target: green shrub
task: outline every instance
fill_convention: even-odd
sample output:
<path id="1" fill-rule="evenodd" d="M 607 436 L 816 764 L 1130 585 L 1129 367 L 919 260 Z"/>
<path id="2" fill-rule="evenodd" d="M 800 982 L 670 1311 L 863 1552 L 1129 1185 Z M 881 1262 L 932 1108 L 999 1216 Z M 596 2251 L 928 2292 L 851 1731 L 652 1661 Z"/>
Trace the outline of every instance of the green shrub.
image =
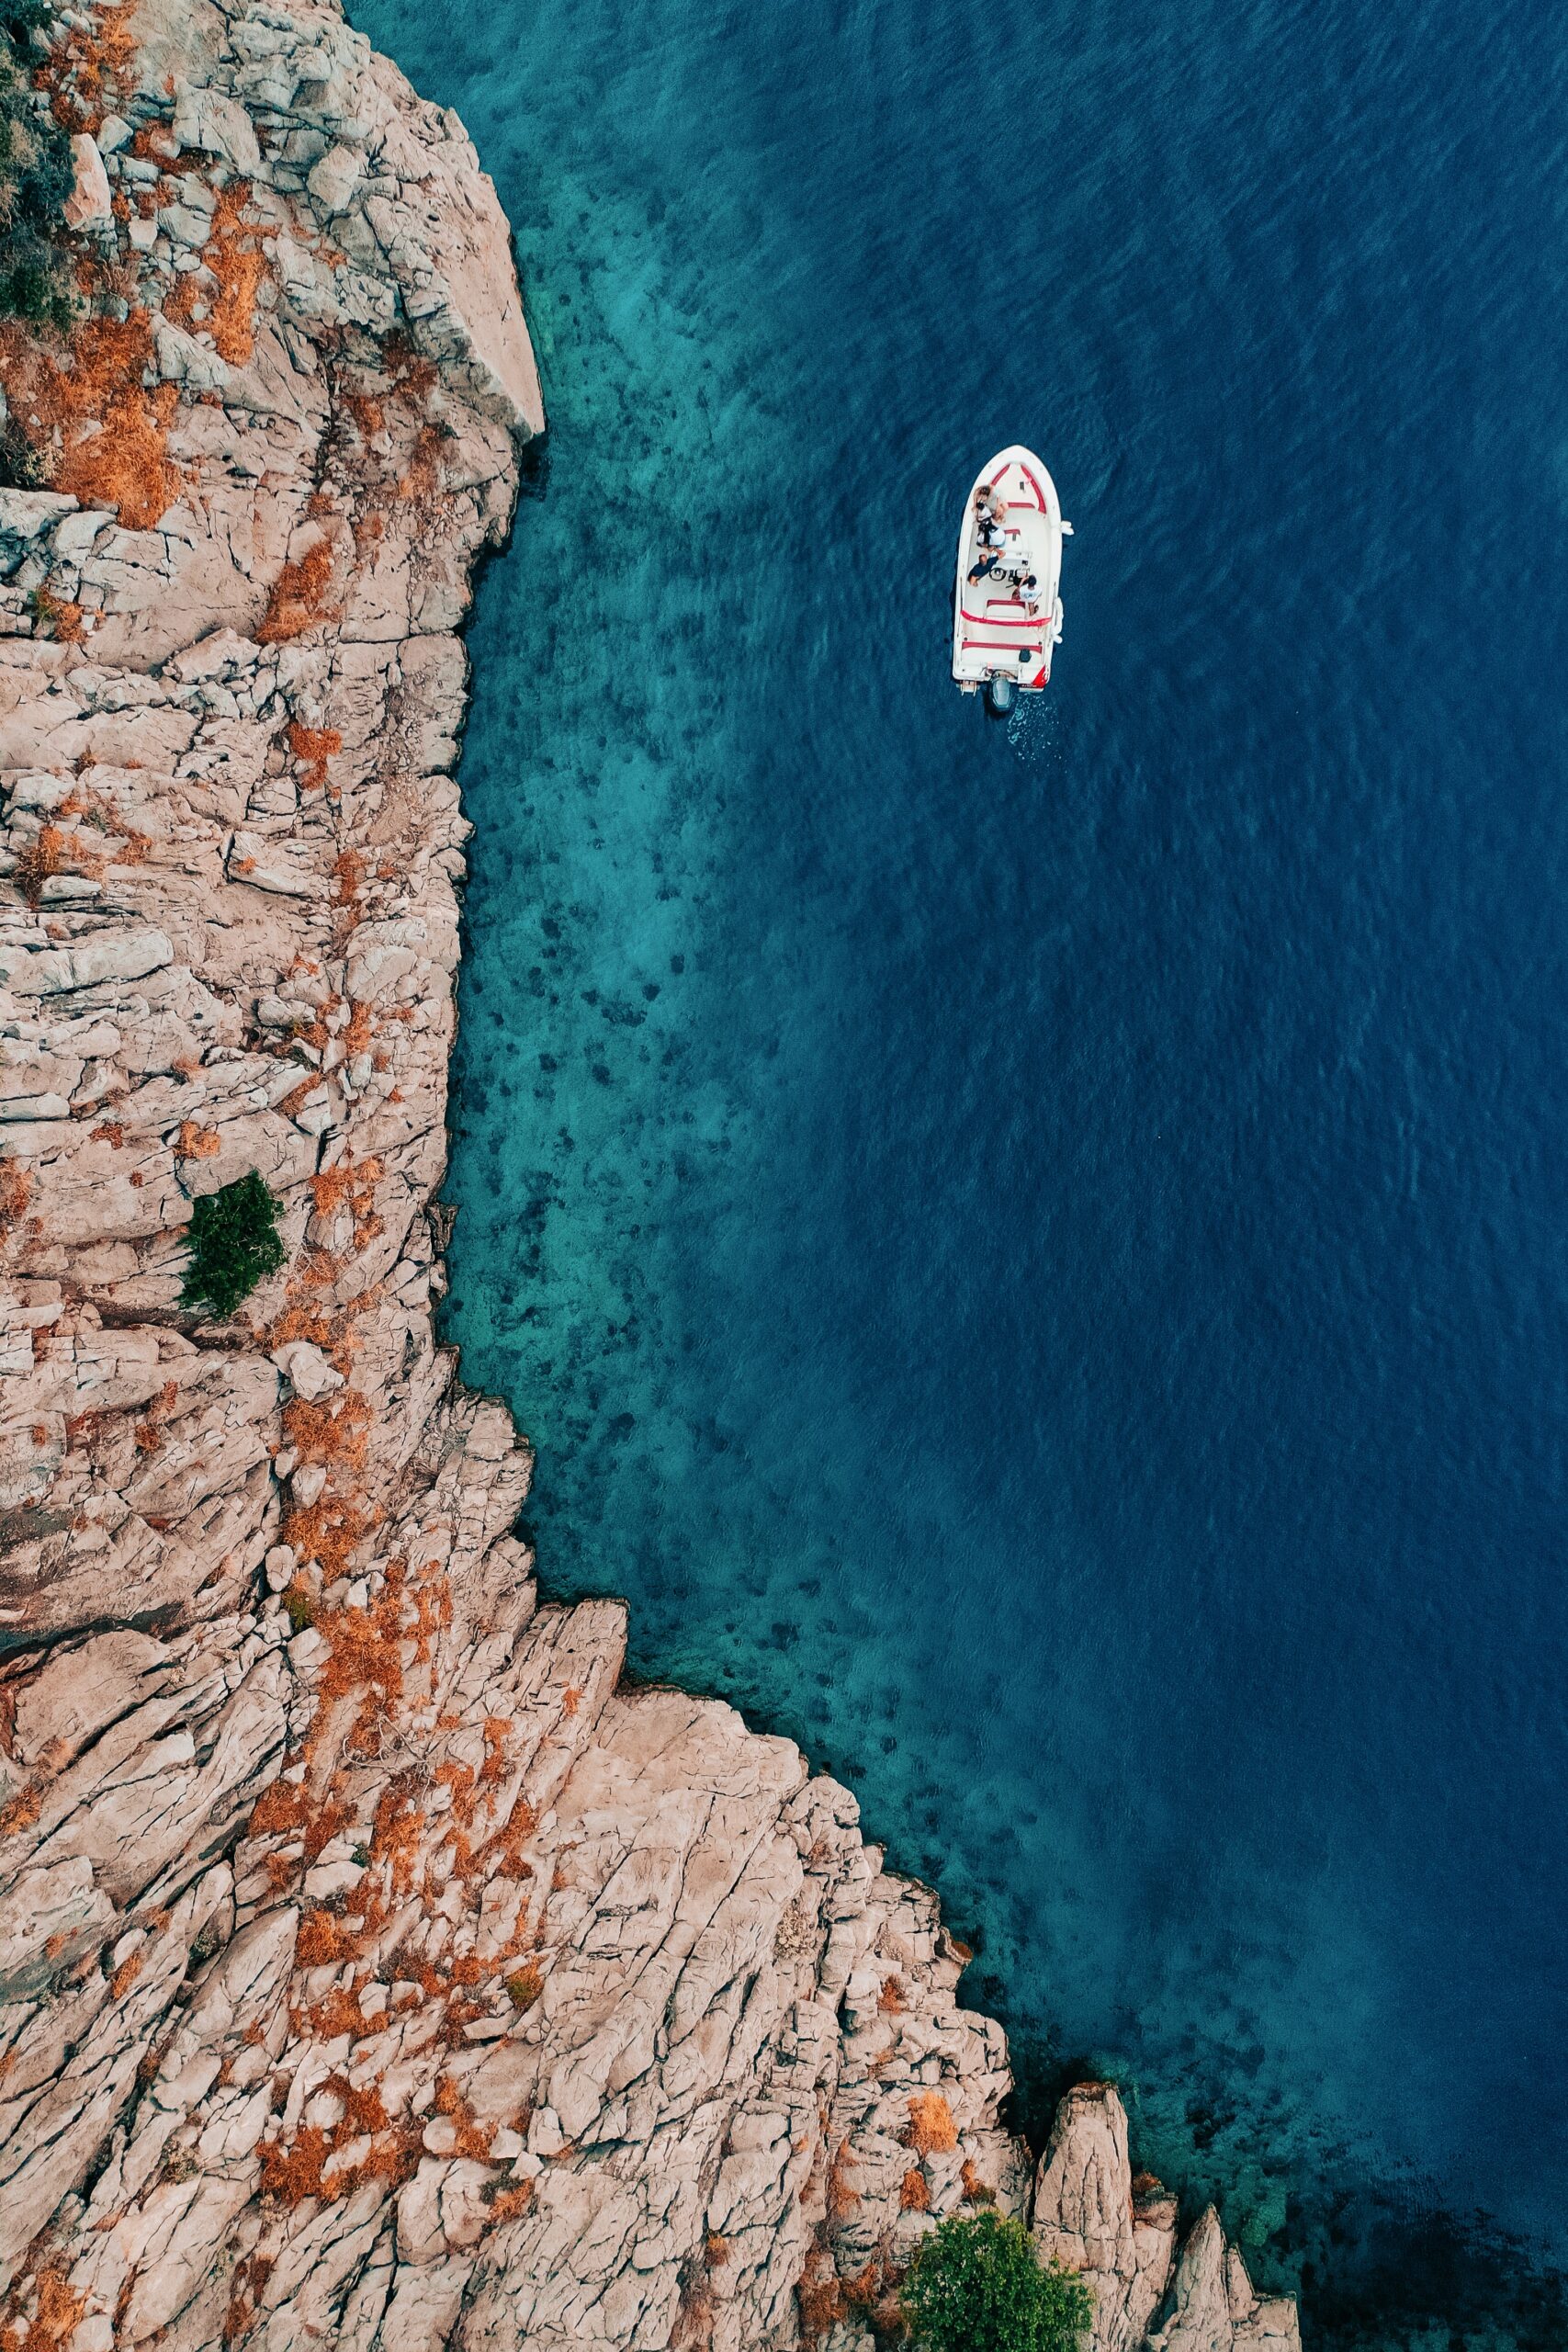
<path id="1" fill-rule="evenodd" d="M 49 23 L 51 12 L 47 0 L 3 0 L 0 9 L 0 34 L 15 45 L 23 46 L 30 34 L 43 29 Z"/>
<path id="2" fill-rule="evenodd" d="M 75 181 L 68 134 L 51 113 L 39 111 L 33 103 L 32 76 L 39 54 L 33 36 L 48 21 L 50 10 L 28 0 L 9 0 L 0 6 L 0 316 L 17 316 L 37 323 L 64 326 L 73 315 L 69 242 L 62 211 Z"/>
<path id="3" fill-rule="evenodd" d="M 283 1593 L 283 1602 L 289 1620 L 292 1632 L 297 1634 L 314 1624 L 316 1617 L 315 1603 L 309 1592 L 295 1581 Z"/>
<path id="4" fill-rule="evenodd" d="M 529 2008 L 540 1998 L 544 1986 L 544 1976 L 537 1963 L 530 1962 L 516 1973 L 506 1979 L 507 1992 L 520 2012 Z"/>
<path id="5" fill-rule="evenodd" d="M 182 1293 L 182 1302 L 190 1306 L 206 1306 L 220 1317 L 228 1317 L 264 1278 L 277 1271 L 285 1262 L 285 1251 L 276 1230 L 282 1206 L 255 1170 L 195 1202 L 187 1237 L 192 1253 Z"/>
<path id="6" fill-rule="evenodd" d="M 1092 2297 L 1083 2278 L 1056 2263 L 1043 2266 L 1021 2221 L 990 2210 L 946 2220 L 919 2245 L 901 2292 L 901 2302 L 914 2343 L 925 2352 L 1077 2352 L 1092 2323 Z"/>

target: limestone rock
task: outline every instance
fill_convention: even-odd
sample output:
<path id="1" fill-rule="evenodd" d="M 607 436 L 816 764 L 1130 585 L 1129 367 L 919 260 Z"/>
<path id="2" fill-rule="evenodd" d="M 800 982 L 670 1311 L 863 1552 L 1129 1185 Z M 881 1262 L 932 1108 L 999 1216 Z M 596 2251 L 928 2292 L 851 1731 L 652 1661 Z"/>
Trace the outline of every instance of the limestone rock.
<path id="1" fill-rule="evenodd" d="M 1239 2251 L 1227 2245 L 1217 2213 L 1212 2206 L 1205 2211 L 1183 2245 L 1173 2281 L 1168 2312 L 1148 2338 L 1150 2352 L 1301 2352 L 1296 2305 L 1289 2299 L 1259 2299 L 1253 2290 Z"/>
<path id="2" fill-rule="evenodd" d="M 110 187 L 102 156 L 94 138 L 84 131 L 73 134 L 70 141 L 74 175 L 73 187 L 64 205 L 64 218 L 68 226 L 77 230 L 112 219 Z"/>
<path id="3" fill-rule="evenodd" d="M 305 181 L 310 195 L 332 215 L 342 211 L 348 204 L 364 174 L 364 158 L 361 150 L 341 143 L 331 147 L 310 168 Z"/>
<path id="4" fill-rule="evenodd" d="M 224 160 L 243 175 L 258 175 L 262 169 L 261 148 L 250 115 L 237 100 L 217 88 L 195 87 L 182 75 L 176 85 L 176 98 L 171 132 L 183 149 L 197 149 Z"/>
<path id="5" fill-rule="evenodd" d="M 310 1403 L 344 1385 L 344 1375 L 309 1340 L 298 1340 L 287 1343 L 272 1351 L 272 1361 L 291 1383 L 296 1392 Z"/>
<path id="6" fill-rule="evenodd" d="M 1176 2238 L 1176 2202 L 1151 2178 L 1134 2182 L 1129 2154 L 1127 2120 L 1119 2093 L 1111 2084 L 1085 2083 L 1069 2090 L 1060 2103 L 1035 2182 L 1032 2231 L 1043 2260 L 1055 2259 L 1084 2275 L 1094 2293 L 1093 2340 L 1097 2352 L 1127 2352 L 1141 2342 L 1169 2279 Z"/>

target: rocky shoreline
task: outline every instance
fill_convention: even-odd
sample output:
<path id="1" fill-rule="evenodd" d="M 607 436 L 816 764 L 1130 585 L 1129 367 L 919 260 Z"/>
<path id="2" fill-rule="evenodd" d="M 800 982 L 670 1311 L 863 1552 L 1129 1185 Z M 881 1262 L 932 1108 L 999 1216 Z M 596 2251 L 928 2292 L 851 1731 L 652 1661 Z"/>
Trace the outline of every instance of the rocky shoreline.
<path id="1" fill-rule="evenodd" d="M 1001 2029 L 956 2005 L 963 1960 L 926 1889 L 885 1871 L 849 1793 L 718 1702 L 622 1686 L 623 1610 L 541 1603 L 516 1525 L 532 1455 L 500 1406 L 465 1392 L 433 1334 L 465 824 L 453 778 L 468 682 L 459 630 L 476 559 L 509 528 L 521 446 L 544 422 L 503 216 L 457 118 L 420 100 L 325 0 L 144 0 L 54 18 L 39 96 L 74 133 L 83 317 L 64 336 L 0 326 L 6 441 L 39 487 L 0 489 L 1 1039 L 0 1383 L 0 2333 L 5 2352 L 207 2346 L 792 2347 L 862 2352 L 897 2323 L 897 2285 L 919 2234 L 967 2202 L 1028 2211 L 1042 2245 L 1090 2273 L 1100 2352 L 1220 2352 L 1298 2343 L 1293 2305 L 1259 2301 L 1210 2212 L 1179 2249 L 1175 2201 L 1131 2169 L 1122 2103 L 1104 2085 L 1069 2093 L 1039 2169 L 998 2120 L 1010 2082 Z M 192 1202 L 254 1169 L 285 1201 L 286 1266 L 221 1324 L 180 1305 Z"/>

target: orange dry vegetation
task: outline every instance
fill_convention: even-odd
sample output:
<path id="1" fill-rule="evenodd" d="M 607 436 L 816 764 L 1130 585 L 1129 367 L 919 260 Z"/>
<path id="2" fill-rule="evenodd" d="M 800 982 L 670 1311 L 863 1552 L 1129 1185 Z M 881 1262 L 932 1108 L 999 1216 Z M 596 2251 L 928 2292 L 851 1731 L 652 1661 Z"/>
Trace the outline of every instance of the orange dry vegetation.
<path id="1" fill-rule="evenodd" d="M 118 0 L 118 4 L 98 7 L 91 30 L 68 27 L 63 41 L 53 47 L 39 78 L 39 85 L 51 91 L 51 110 L 65 130 L 96 134 L 116 98 L 124 94 L 135 43 L 130 24 L 137 0 Z"/>
<path id="2" fill-rule="evenodd" d="M 181 1123 L 175 1148 L 175 1158 L 189 1160 L 204 1160 L 219 1156 L 222 1148 L 220 1136 L 216 1130 L 199 1127 L 195 1121 L 186 1120 Z"/>
<path id="3" fill-rule="evenodd" d="M 16 859 L 15 879 L 28 905 L 37 908 L 40 902 L 44 882 L 61 871 L 64 836 L 58 825 L 45 824 L 35 840 L 25 844 Z"/>
<path id="4" fill-rule="evenodd" d="M 54 486 L 87 505 L 114 505 L 127 532 L 147 532 L 178 498 L 182 481 L 169 460 L 169 429 L 180 395 L 170 382 L 144 389 L 141 373 L 153 350 L 145 311 L 133 311 L 127 320 L 91 319 L 75 336 L 75 367 L 58 381 L 67 443 L 54 470 Z M 95 418 L 104 430 L 83 438 L 79 424 Z"/>
<path id="5" fill-rule="evenodd" d="M 288 1833 L 303 1826 L 309 1810 L 309 1801 L 305 1786 L 280 1780 L 264 1792 L 254 1808 L 247 1826 L 247 1834 L 254 1838 Z"/>
<path id="6" fill-rule="evenodd" d="M 464 2030 L 514 1969 L 514 1997 L 536 2000 L 545 1982 L 537 1962 L 518 1962 L 543 1939 L 522 1920 L 513 1942 L 484 1959 L 470 1950 L 432 1961 L 404 1949 L 388 1958 L 378 1940 L 411 1895 L 426 1914 L 436 1885 L 532 1874 L 517 1849 L 538 1826 L 535 1811 L 519 1796 L 506 1803 L 519 1775 L 505 1753 L 513 1724 L 498 1715 L 484 1720 L 482 1763 L 446 1758 L 432 1777 L 451 1793 L 451 1811 L 434 1830 L 417 1798 L 422 1782 L 411 1771 L 391 1778 L 377 1795 L 373 1825 L 349 1826 L 356 1756 L 383 1752 L 405 1709 L 429 1703 L 429 1666 L 439 1630 L 452 1621 L 452 1595 L 438 1560 L 389 1562 L 379 1591 L 362 1605 L 323 1606 L 313 1572 L 296 1578 L 325 1648 L 316 1677 L 317 1714 L 303 1745 L 304 1779 L 275 1786 L 254 1807 L 247 1832 L 274 1845 L 264 1864 L 280 1894 L 333 1835 L 362 1839 L 360 1877 L 340 1906 L 310 1905 L 297 1937 L 296 1967 L 350 1973 L 312 2002 L 298 1997 L 288 2013 L 295 2040 L 364 2041 L 375 2029 L 359 2007 L 358 1990 L 372 1970 L 413 1980 L 420 1989 L 394 2006 L 423 2009 L 434 2030 L 451 2049 L 465 2050 Z M 283 1439 L 301 1459 L 328 1468 L 328 1488 L 312 1507 L 289 1513 L 280 1535 L 331 1586 L 377 1524 L 361 1483 L 374 1422 L 372 1402 L 351 1387 L 327 1401 L 291 1400 L 284 1415 Z M 334 2081 L 345 2111 L 333 2128 L 301 2127 L 285 2145 L 281 2133 L 261 2149 L 264 2193 L 288 2202 L 342 2196 L 372 2178 L 400 2184 L 419 2164 L 422 2127 L 386 2123 L 373 2086 L 355 2100 Z M 344 1306 L 320 1296 L 338 1281 L 351 1253 L 312 1250 L 295 1270 L 290 1305 L 266 1335 L 273 1347 L 298 1336 L 327 1348 L 346 1375 L 354 1366 L 354 1319 L 374 1298 L 374 1283 Z M 355 1250 L 377 1228 L 374 1201 L 385 1170 L 371 1158 L 321 1170 L 311 1184 L 318 1213 L 352 1208 Z M 441 2097 L 463 2154 L 484 2160 L 491 2139 L 450 2086 Z M 488 2217 L 500 2222 L 525 2210 L 528 2188 L 498 2185 Z M 296 759 L 331 756 L 319 730 L 289 735 Z M 337 1033 L 354 1051 L 369 1043 L 369 1015 Z M 428 1887 L 422 1884 L 428 1846 L 437 1871 Z M 341 1019 L 335 999 L 321 1012 Z"/>
<path id="7" fill-rule="evenodd" d="M 287 2148 L 276 2142 L 261 2143 L 261 2193 L 292 2206 L 310 2199 L 330 2200 L 342 2198 L 367 2180 L 379 2179 L 397 2188 L 418 2170 L 423 2133 L 418 2123 L 388 2126 L 378 2093 L 355 2093 L 341 2077 L 333 2077 L 326 2086 L 345 2101 L 344 2118 L 330 2132 L 316 2126 L 301 2126 Z M 369 2154 L 357 2165 L 338 2166 L 328 2179 L 323 2177 L 328 2159 L 339 2149 L 366 2135 L 370 2127 L 355 2116 L 379 2110 L 380 2125 L 375 2132 Z"/>
<path id="8" fill-rule="evenodd" d="M 55 2264 L 40 2271 L 36 2281 L 37 2314 L 24 2330 L 7 2322 L 0 2324 L 0 2352 L 52 2352 L 69 2340 L 85 2312 L 86 2295 L 71 2290 L 63 2268 Z M 20 2287 L 13 2290 L 11 2311 L 16 2312 L 21 2301 Z"/>
<path id="9" fill-rule="evenodd" d="M 269 594 L 267 608 L 255 634 L 259 642 L 268 643 L 292 639 L 328 616 L 325 600 L 333 572 L 331 545 L 323 539 L 297 562 L 286 562 Z"/>
<path id="10" fill-rule="evenodd" d="M 506 1979 L 507 1991 L 519 2011 L 525 2011 L 534 2006 L 542 1995 L 545 1979 L 537 1962 L 530 1962 Z"/>
<path id="11" fill-rule="evenodd" d="M 492 1875 L 519 1881 L 533 1876 L 532 1866 L 524 1859 L 521 1849 L 537 1827 L 537 1816 L 532 1805 L 520 1797 L 513 1804 L 508 1823 L 492 1842 L 488 1853 L 493 1860 Z"/>
<path id="12" fill-rule="evenodd" d="M 873 2256 L 861 2272 L 844 2278 L 841 2283 L 846 2302 L 858 2308 L 868 2310 L 874 2305 L 890 2276 L 886 2267 L 878 2257 Z"/>
<path id="13" fill-rule="evenodd" d="M 305 1339 L 327 1351 L 339 1344 L 341 1336 L 334 1329 L 335 1319 L 317 1308 L 291 1305 L 260 1335 L 265 1350 L 275 1351 L 291 1340 Z"/>
<path id="14" fill-rule="evenodd" d="M 283 1408 L 282 1421 L 286 1442 L 294 1448 L 303 1463 L 362 1469 L 367 1460 L 370 1410 L 368 1401 L 355 1390 L 344 1389 L 337 1396 L 314 1402 L 298 1396 Z"/>
<path id="15" fill-rule="evenodd" d="M 434 2103 L 437 2112 L 452 2120 L 457 2132 L 457 2154 L 481 2162 L 489 2162 L 494 2126 L 487 2129 L 478 2122 L 457 2084 L 449 2077 L 443 2077 L 437 2086 Z"/>
<path id="16" fill-rule="evenodd" d="M 232 365 L 244 366 L 253 356 L 254 311 L 257 293 L 268 266 L 257 243 L 258 230 L 243 218 L 251 192 L 249 181 L 236 180 L 217 190 L 213 229 L 200 257 L 218 281 L 218 292 L 207 298 L 206 323 L 220 356 Z M 164 305 L 168 315 L 183 326 L 191 327 L 200 296 L 193 273 L 178 277 Z"/>
<path id="17" fill-rule="evenodd" d="M 178 401 L 177 389 L 167 382 L 146 389 L 142 378 L 153 362 L 150 313 L 138 308 L 123 321 L 99 316 L 82 322 L 53 356 L 36 334 L 9 329 L 0 340 L 0 373 L 13 415 L 28 419 L 28 432 L 55 489 L 76 497 L 85 506 L 115 507 L 125 528 L 152 527 L 179 495 L 182 480 L 166 454 L 167 431 Z"/>
<path id="18" fill-rule="evenodd" d="M 438 371 L 434 361 L 415 354 L 400 333 L 394 330 L 382 345 L 382 367 L 394 371 L 394 390 L 417 410 L 427 399 L 438 381 Z"/>
<path id="19" fill-rule="evenodd" d="M 910 2120 L 905 2134 L 906 2144 L 920 2154 L 949 2152 L 957 2146 L 957 2131 L 947 2099 L 941 2092 L 924 2091 L 910 2097 L 908 2103 Z"/>
<path id="20" fill-rule="evenodd" d="M 113 1973 L 109 1980 L 109 1992 L 111 1999 L 119 2000 L 140 1976 L 144 1956 L 144 1947 L 137 1947 Z"/>
<path id="21" fill-rule="evenodd" d="M 0 1238 L 26 1213 L 31 1198 L 32 1186 L 30 1173 L 7 1157 L 0 1157 Z"/>
<path id="22" fill-rule="evenodd" d="M 393 1611 L 389 1623 L 384 1620 L 378 1604 L 373 1613 L 356 1609 L 344 1610 L 329 1631 L 331 1649 L 321 1685 L 322 1702 L 354 1692 L 363 1693 L 348 1744 L 357 1753 L 374 1753 L 379 1743 L 379 1731 L 401 1694 L 403 1675 L 400 1654 L 401 1635 Z"/>
<path id="23" fill-rule="evenodd" d="M 452 1792 L 451 1819 L 466 1827 L 472 1824 L 477 1802 L 477 1775 L 473 1768 L 464 1763 L 448 1760 L 438 1769 L 435 1777 L 437 1784 L 448 1787 Z"/>
<path id="24" fill-rule="evenodd" d="M 810 2266 L 818 2275 L 804 2277 L 797 2290 L 801 2314 L 802 2331 L 809 2340 L 829 2332 L 845 2314 L 844 2290 L 839 2279 L 829 2272 L 824 2277 L 820 2268 L 828 2263 L 827 2255 L 819 2253 L 812 2259 Z"/>
<path id="25" fill-rule="evenodd" d="M 367 2030 L 367 2020 L 355 1997 L 344 1986 L 334 1985 L 322 1999 L 305 2011 L 293 2013 L 291 2020 L 297 2032 L 328 2041 L 346 2035 L 352 2040 L 363 2037 Z"/>
<path id="26" fill-rule="evenodd" d="M 348 1824 L 349 1808 L 335 1792 L 337 1783 L 335 1780 L 327 1796 L 310 1815 L 305 1826 L 304 1850 L 306 1861 L 314 1862 L 328 1844 Z"/>
<path id="27" fill-rule="evenodd" d="M 225 2345 L 236 2344 L 246 2335 L 254 2321 L 256 2301 L 262 2293 L 274 2265 L 271 2258 L 254 2253 L 241 2258 L 235 2268 L 230 2301 L 223 2324 L 222 2335 Z"/>
<path id="28" fill-rule="evenodd" d="M 385 428 L 385 415 L 379 401 L 369 395 L 350 391 L 344 394 L 344 405 L 354 420 L 363 439 L 367 441 Z"/>
<path id="29" fill-rule="evenodd" d="M 356 1939 L 332 1912 L 318 1908 L 307 1913 L 300 1921 L 296 1942 L 296 1965 L 305 1969 L 332 1964 L 354 1956 L 356 1947 Z"/>
<path id="30" fill-rule="evenodd" d="M 365 1183 L 365 1169 L 374 1169 L 377 1177 L 381 1171 L 381 1161 L 369 1159 L 355 1168 L 353 1159 L 340 1159 L 335 1168 L 321 1170 L 310 1181 L 310 1200 L 314 1201 L 316 1216 L 329 1216 L 352 1198 L 355 1183 Z"/>
<path id="31" fill-rule="evenodd" d="M 899 2199 L 901 2211 L 926 2211 L 930 2205 L 930 2190 L 923 2173 L 916 2167 L 905 2172 L 901 2184 Z"/>
<path id="32" fill-rule="evenodd" d="M 283 1115 L 292 1118 L 302 1109 L 308 1099 L 322 1083 L 320 1073 L 312 1069 L 276 1106 Z"/>
<path id="33" fill-rule="evenodd" d="M 23 1788 L 0 1810 L 0 1836 L 15 1834 L 35 1826 L 41 1809 L 41 1789 L 36 1785 Z"/>
<path id="34" fill-rule="evenodd" d="M 840 2219 L 862 2201 L 861 2193 L 850 2185 L 847 2175 L 855 2166 L 846 2141 L 841 2141 L 835 2151 L 829 2168 L 826 2194 L 827 2209 L 830 2217 Z"/>
<path id="35" fill-rule="evenodd" d="M 342 735 L 338 729 L 308 728 L 297 721 L 291 721 L 287 730 L 288 748 L 299 763 L 299 783 L 306 789 L 321 788 L 327 783 L 327 760 L 342 751 Z"/>
<path id="36" fill-rule="evenodd" d="M 501 2222 L 516 2217 L 528 2210 L 535 2196 L 535 2182 L 529 2177 L 499 2191 L 490 2202 L 490 2213 L 492 2222 Z"/>
<path id="37" fill-rule="evenodd" d="M 397 495 L 403 501 L 422 500 L 432 496 L 440 487 L 439 451 L 444 435 L 440 428 L 427 422 L 419 428 L 406 474 L 397 482 Z"/>
<path id="38" fill-rule="evenodd" d="M 80 642 L 84 636 L 83 607 L 78 604 L 61 599 L 45 587 L 34 592 L 32 601 L 36 624 L 56 641 L 69 643 Z"/>
<path id="39" fill-rule="evenodd" d="M 389 1567 L 383 1590 L 367 1608 L 352 1606 L 318 1614 L 315 1629 L 327 1640 L 328 1653 L 318 1690 L 322 1707 L 356 1690 L 363 1694 L 359 1712 L 349 1736 L 349 1746 L 362 1753 L 375 1750 L 382 1725 L 403 1691 L 402 1641 L 412 1634 L 418 1663 L 429 1659 L 431 1635 L 450 1614 L 450 1599 L 443 1588 L 428 1582 L 407 1589 L 399 1563 Z M 298 1512 L 288 1525 L 307 1516 Z M 412 1623 L 404 1613 L 412 1605 Z M 286 1529 L 285 1541 L 295 1541 Z"/>
<path id="40" fill-rule="evenodd" d="M 315 1504 L 291 1511 L 281 1528 L 280 1540 L 291 1545 L 301 1559 L 314 1558 L 320 1564 L 324 1579 L 330 1582 L 345 1570 L 354 1553 L 377 1522 L 375 1517 L 348 1502 L 323 1496 Z"/>

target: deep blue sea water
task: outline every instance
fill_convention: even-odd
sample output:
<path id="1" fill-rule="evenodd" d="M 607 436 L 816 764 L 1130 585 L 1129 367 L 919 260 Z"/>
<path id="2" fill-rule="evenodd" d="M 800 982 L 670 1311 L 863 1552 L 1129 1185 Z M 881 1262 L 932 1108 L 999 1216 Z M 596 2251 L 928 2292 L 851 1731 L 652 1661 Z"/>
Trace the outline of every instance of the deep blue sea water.
<path id="1" fill-rule="evenodd" d="M 1551 7 L 1375 0 L 583 0 L 357 1 L 355 20 L 470 128 L 513 219 L 553 425 L 511 549 L 483 584 L 464 787 L 477 827 L 454 1113 L 452 1335 L 470 1381 L 504 1393 L 541 1449 L 532 1524 L 555 1588 L 627 1594 L 638 1668 L 728 1695 L 851 1781 L 896 1863 L 931 1877 L 978 1953 L 970 1992 L 1007 2019 L 1032 2103 L 1086 2064 L 1126 2083 L 1139 2154 L 1193 2198 L 1217 2192 L 1261 2276 L 1303 2284 L 1311 2343 L 1562 2346 L 1568 2241 L 1568 1594 L 1566 1565 L 1568 668 L 1568 39 Z M 1009 726 L 988 723 L 946 681 L 951 553 L 965 485 L 990 449 L 1019 438 L 1041 450 L 1074 521 L 1055 688 Z"/>

